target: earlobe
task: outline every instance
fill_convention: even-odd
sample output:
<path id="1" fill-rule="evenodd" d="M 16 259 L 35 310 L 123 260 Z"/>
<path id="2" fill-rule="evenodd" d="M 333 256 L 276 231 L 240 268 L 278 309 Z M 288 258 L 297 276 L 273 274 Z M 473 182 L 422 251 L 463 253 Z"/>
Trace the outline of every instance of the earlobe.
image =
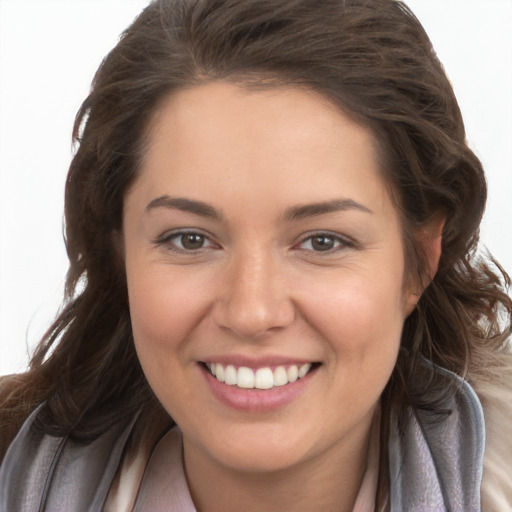
<path id="1" fill-rule="evenodd" d="M 419 294 L 411 292 L 408 296 L 405 305 L 405 317 L 407 317 L 414 311 L 421 296 L 421 294 Z"/>

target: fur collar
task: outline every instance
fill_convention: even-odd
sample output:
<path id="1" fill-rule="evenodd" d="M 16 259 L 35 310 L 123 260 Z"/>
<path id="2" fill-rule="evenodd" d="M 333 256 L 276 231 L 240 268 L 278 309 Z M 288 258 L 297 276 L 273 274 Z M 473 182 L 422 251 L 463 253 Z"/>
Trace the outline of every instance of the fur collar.
<path id="1" fill-rule="evenodd" d="M 481 489 L 482 511 L 487 512 L 503 512 L 512 511 L 512 353 L 504 355 L 502 364 L 493 371 L 486 371 L 485 376 L 478 373 L 468 375 L 469 381 L 475 390 L 481 402 L 484 413 L 487 434 L 482 485 Z"/>

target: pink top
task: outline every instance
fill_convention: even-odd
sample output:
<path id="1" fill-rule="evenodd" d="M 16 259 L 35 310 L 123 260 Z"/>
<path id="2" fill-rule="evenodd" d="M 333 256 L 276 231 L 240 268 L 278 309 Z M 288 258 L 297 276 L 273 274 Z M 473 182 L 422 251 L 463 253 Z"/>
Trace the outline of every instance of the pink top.
<path id="1" fill-rule="evenodd" d="M 368 449 L 366 470 L 364 475 L 363 480 L 354 505 L 353 512 L 374 512 L 378 481 L 379 471 L 380 437 L 380 409 L 374 418 L 371 430 Z"/>
<path id="2" fill-rule="evenodd" d="M 165 505 L 172 503 L 172 512 L 196 512 L 195 508 L 190 495 L 185 476 L 182 455 L 182 437 L 180 429 L 175 427 L 162 438 L 153 452 L 143 477 L 133 512 L 139 512 L 160 511 L 166 509 Z"/>

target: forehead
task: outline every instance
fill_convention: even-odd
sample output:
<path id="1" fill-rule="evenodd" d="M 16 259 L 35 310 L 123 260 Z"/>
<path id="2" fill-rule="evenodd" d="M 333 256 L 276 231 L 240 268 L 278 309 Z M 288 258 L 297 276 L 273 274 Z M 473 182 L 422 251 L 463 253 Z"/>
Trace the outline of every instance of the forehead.
<path id="1" fill-rule="evenodd" d="M 225 82 L 213 82 L 175 91 L 162 102 L 152 118 L 147 135 L 147 141 L 137 188 L 144 188 L 147 202 L 163 194 L 182 195 L 200 200 L 222 202 L 228 195 L 231 201 L 236 193 L 241 200 L 260 199 L 275 203 L 286 201 L 296 204 L 349 196 L 355 200 L 364 199 L 381 205 L 389 200 L 386 186 L 382 180 L 374 136 L 369 129 L 356 122 L 320 94 L 295 87 L 286 87 L 256 90 Z"/>

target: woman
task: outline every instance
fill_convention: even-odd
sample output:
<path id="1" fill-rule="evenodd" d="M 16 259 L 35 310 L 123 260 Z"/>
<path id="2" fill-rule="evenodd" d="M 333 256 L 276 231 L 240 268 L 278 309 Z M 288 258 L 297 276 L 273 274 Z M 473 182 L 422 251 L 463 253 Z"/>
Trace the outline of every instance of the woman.
<path id="1" fill-rule="evenodd" d="M 510 483 L 511 360 L 507 350 L 512 304 L 504 288 L 510 281 L 495 262 L 475 253 L 486 192 L 482 166 L 466 145 L 462 120 L 453 92 L 420 24 L 404 4 L 390 0 L 211 1 L 162 0 L 152 3 L 131 26 L 98 70 L 91 93 L 78 113 L 74 134 L 79 145 L 69 172 L 66 190 L 66 240 L 70 262 L 65 307 L 33 356 L 29 373 L 2 382 L 2 414 L 7 450 L 0 474 L 1 510 L 255 510 L 506 510 L 512 507 Z"/>

